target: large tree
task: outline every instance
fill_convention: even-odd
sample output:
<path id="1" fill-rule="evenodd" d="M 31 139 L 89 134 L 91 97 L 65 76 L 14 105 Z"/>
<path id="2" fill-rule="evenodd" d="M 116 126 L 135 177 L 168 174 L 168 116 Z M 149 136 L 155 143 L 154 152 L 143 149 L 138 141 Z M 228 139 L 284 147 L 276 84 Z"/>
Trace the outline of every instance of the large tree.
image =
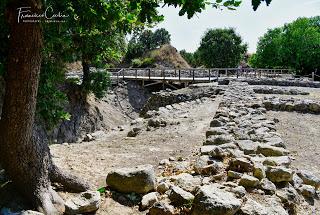
<path id="1" fill-rule="evenodd" d="M 52 162 L 48 146 L 43 140 L 35 138 L 32 132 L 37 130 L 34 121 L 36 102 L 42 56 L 43 40 L 42 28 L 40 23 L 17 23 L 18 12 L 17 8 L 22 7 L 30 7 L 32 13 L 43 13 L 42 2 L 39 0 L 10 0 L 7 5 L 7 1 L 1 1 L 1 9 L 5 3 L 6 11 L 6 18 L 9 28 L 9 52 L 5 62 L 0 64 L 4 65 L 6 71 L 5 75 L 6 87 L 3 109 L 0 124 L 0 161 L 9 177 L 20 192 L 24 195 L 41 211 L 47 214 L 56 214 L 63 213 L 63 201 L 51 187 L 51 182 L 57 182 L 62 184 L 68 188 L 78 191 L 89 189 L 89 185 L 75 177 L 58 169 Z M 153 18 L 158 16 L 156 9 L 160 6 L 158 1 L 137 0 L 133 1 L 122 1 L 134 10 L 138 7 L 139 13 L 127 13 L 124 18 L 130 24 L 133 20 L 137 23 L 141 20 L 152 21 Z M 165 5 L 180 6 L 180 15 L 188 14 L 188 17 L 192 17 L 196 12 L 200 12 L 205 8 L 207 1 L 203 0 L 191 1 L 164 0 Z M 233 5 L 239 5 L 238 1 L 219 1 L 213 2 L 216 6 L 217 2 L 224 3 L 229 7 Z M 80 4 L 86 10 L 91 7 L 92 1 L 85 1 L 89 4 Z M 124 8 L 116 7 L 112 10 L 116 15 Z M 107 22 L 106 17 L 102 16 L 100 22 Z M 77 4 L 78 1 L 67 1 L 65 2 Z M 95 11 L 93 10 L 91 16 L 95 17 Z M 106 1 L 94 1 L 98 4 Z M 252 1 L 257 6 L 257 0 Z M 102 4 L 106 7 L 110 6 Z"/>
<path id="2" fill-rule="evenodd" d="M 247 50 L 247 45 L 242 43 L 242 38 L 237 34 L 233 28 L 226 29 L 211 29 L 206 32 L 201 41 L 200 46 L 198 49 L 199 54 L 201 63 L 203 63 L 207 67 L 216 68 L 237 67 Z"/>
<path id="3" fill-rule="evenodd" d="M 257 67 L 282 68 L 293 68 L 302 75 L 310 75 L 314 71 L 320 68 L 320 24 L 320 16 L 309 18 L 300 18 L 291 23 L 285 25 L 280 28 L 271 29 L 262 37 L 259 40 L 256 53 L 251 60 L 252 66 Z"/>

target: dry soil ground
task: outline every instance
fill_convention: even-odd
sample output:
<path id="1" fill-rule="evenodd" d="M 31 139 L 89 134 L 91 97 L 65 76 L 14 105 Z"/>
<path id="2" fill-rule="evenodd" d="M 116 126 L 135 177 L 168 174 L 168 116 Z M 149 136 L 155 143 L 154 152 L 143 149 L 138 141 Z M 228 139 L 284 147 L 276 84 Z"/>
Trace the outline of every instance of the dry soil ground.
<path id="1" fill-rule="evenodd" d="M 170 157 L 182 157 L 192 159 L 192 155 L 199 150 L 205 137 L 205 133 L 217 109 L 219 102 L 218 100 L 207 99 L 202 102 L 197 101 L 182 103 L 182 105 L 174 105 L 174 109 L 161 114 L 161 117 L 181 123 L 177 125 L 169 125 L 166 127 L 157 129 L 150 131 L 143 130 L 141 134 L 134 138 L 126 138 L 127 134 L 131 126 L 125 126 L 125 131 L 111 131 L 103 140 L 66 145 L 53 145 L 50 147 L 55 162 L 61 167 L 87 179 L 98 188 L 105 185 L 105 180 L 109 171 L 116 168 L 127 167 L 131 167 L 144 164 L 151 164 L 155 166 L 163 159 L 167 159 Z M 141 214 L 137 210 L 123 206 L 108 198 L 97 213 L 114 215 Z"/>

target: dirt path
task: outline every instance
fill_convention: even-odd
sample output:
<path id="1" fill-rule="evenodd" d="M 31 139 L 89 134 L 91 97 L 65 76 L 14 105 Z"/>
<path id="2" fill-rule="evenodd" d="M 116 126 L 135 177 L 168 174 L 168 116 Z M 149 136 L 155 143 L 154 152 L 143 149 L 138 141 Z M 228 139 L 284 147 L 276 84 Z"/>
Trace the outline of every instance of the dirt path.
<path id="1" fill-rule="evenodd" d="M 294 112 L 278 112 L 270 111 L 267 115 L 271 118 L 275 118 L 279 119 L 279 123 L 277 125 L 277 130 L 281 135 L 284 140 L 287 147 L 291 152 L 295 159 L 292 164 L 295 168 L 308 170 L 320 177 L 320 115 L 307 114 L 303 114 Z"/>
<path id="2" fill-rule="evenodd" d="M 205 132 L 209 125 L 217 109 L 219 102 L 211 99 L 205 99 L 201 102 L 199 101 L 188 102 L 174 105 L 172 110 L 165 109 L 161 117 L 181 123 L 177 125 L 169 125 L 164 128 L 160 128 L 153 131 L 144 131 L 135 138 L 126 138 L 127 133 L 130 129 L 130 126 L 125 127 L 125 131 L 115 131 L 108 133 L 104 140 L 96 141 L 85 143 L 65 145 L 53 145 L 50 147 L 55 162 L 61 167 L 87 179 L 97 187 L 104 186 L 107 173 L 114 168 L 129 167 L 144 164 L 148 164 L 157 165 L 160 160 L 171 157 L 192 157 L 193 152 L 198 151 L 205 137 Z"/>

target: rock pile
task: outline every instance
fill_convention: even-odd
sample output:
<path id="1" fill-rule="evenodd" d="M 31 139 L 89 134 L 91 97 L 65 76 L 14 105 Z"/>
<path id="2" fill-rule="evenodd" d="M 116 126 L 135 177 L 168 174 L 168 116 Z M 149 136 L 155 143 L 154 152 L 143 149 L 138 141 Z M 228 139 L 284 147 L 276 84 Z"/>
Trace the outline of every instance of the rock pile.
<path id="1" fill-rule="evenodd" d="M 273 87 L 266 86 L 262 87 L 254 87 L 253 90 L 255 93 L 262 94 L 273 94 L 290 95 L 309 95 L 309 93 L 301 90 L 295 89 L 288 89 L 281 87 Z"/>
<path id="2" fill-rule="evenodd" d="M 286 111 L 290 112 L 294 111 L 304 113 L 308 113 L 319 114 L 320 112 L 320 102 L 312 100 L 292 98 L 280 98 L 273 96 L 268 96 L 263 98 L 262 104 L 267 110 L 282 111 Z"/>
<path id="3" fill-rule="evenodd" d="M 123 192 L 136 192 L 142 195 L 140 208 L 144 210 L 149 209 L 149 214 L 166 214 L 171 215 L 176 214 L 207 215 L 211 214 L 232 215 L 236 214 L 257 215 L 279 215 L 298 214 L 300 204 L 307 204 L 305 200 L 311 200 L 319 197 L 320 179 L 311 173 L 306 171 L 293 169 L 290 165 L 292 159 L 281 137 L 277 132 L 275 126 L 275 121 L 268 120 L 265 115 L 266 109 L 263 102 L 256 97 L 254 92 L 247 84 L 239 83 L 230 83 L 223 96 L 218 110 L 212 121 L 206 134 L 206 138 L 200 150 L 200 154 L 194 162 L 168 160 L 161 162 L 162 175 L 154 179 L 154 173 L 151 166 L 139 167 L 135 169 L 118 170 L 110 173 L 107 178 L 107 183 L 111 188 Z M 173 174 L 165 174 L 168 168 Z M 144 176 L 137 177 L 140 173 Z"/>

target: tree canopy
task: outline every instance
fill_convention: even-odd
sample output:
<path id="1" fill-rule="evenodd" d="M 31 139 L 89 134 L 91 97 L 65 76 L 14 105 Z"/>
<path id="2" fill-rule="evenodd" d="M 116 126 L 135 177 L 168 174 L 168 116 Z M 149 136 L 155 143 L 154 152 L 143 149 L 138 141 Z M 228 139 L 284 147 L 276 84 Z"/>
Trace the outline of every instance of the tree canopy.
<path id="1" fill-rule="evenodd" d="M 316 17 L 308 18 L 300 18 L 293 22 L 285 25 L 280 28 L 270 29 L 264 36 L 259 39 L 258 45 L 256 53 L 250 61 L 253 67 L 292 68 L 298 71 L 303 75 L 307 75 L 320 68 L 320 16 Z"/>
<path id="2" fill-rule="evenodd" d="M 233 28 L 227 29 L 211 29 L 206 32 L 202 38 L 200 43 L 200 47 L 198 48 L 199 56 L 201 63 L 207 67 L 216 68 L 237 67 L 247 50 L 247 45 L 242 43 L 242 38 L 237 34 Z"/>

